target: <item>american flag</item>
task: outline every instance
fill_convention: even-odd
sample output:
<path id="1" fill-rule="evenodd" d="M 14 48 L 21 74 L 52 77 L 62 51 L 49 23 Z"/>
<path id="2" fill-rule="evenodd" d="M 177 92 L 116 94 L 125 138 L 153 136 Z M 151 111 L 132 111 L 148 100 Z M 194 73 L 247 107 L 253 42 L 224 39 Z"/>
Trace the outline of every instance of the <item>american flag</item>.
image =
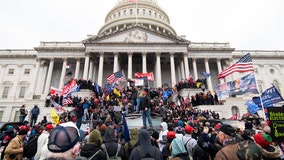
<path id="1" fill-rule="evenodd" d="M 231 65 L 231 66 L 219 73 L 218 77 L 217 78 L 217 79 L 221 79 L 226 77 L 231 74 L 235 72 L 248 72 L 252 71 L 253 73 L 254 69 L 252 61 L 250 54 L 250 53 L 246 54 L 245 56 L 241 57 L 241 59 L 235 63 Z"/>
<path id="2" fill-rule="evenodd" d="M 126 78 L 124 73 L 123 70 L 119 70 L 121 71 L 118 71 L 107 76 L 107 81 L 109 84 L 113 83 L 117 81 L 121 81 L 122 82 L 126 81 Z"/>
<path id="3" fill-rule="evenodd" d="M 68 104 L 73 104 L 73 103 L 72 99 L 68 97 L 69 98 L 64 98 L 62 102 L 63 107 L 64 106 Z"/>

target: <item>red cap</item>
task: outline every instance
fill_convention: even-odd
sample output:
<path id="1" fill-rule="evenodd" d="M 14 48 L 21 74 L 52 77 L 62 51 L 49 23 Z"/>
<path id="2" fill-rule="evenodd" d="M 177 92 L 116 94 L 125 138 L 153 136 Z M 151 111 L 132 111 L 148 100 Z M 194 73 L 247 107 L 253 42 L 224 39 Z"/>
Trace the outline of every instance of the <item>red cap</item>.
<path id="1" fill-rule="evenodd" d="M 168 131 L 167 133 L 167 137 L 168 139 L 171 138 L 173 139 L 176 138 L 176 133 L 173 131 Z"/>
<path id="2" fill-rule="evenodd" d="M 52 130 L 54 128 L 52 124 L 47 124 L 45 128 L 47 129 L 45 130 Z"/>
<path id="3" fill-rule="evenodd" d="M 186 125 L 185 128 L 185 132 L 189 134 L 191 134 L 194 129 L 194 128 L 188 125 Z"/>

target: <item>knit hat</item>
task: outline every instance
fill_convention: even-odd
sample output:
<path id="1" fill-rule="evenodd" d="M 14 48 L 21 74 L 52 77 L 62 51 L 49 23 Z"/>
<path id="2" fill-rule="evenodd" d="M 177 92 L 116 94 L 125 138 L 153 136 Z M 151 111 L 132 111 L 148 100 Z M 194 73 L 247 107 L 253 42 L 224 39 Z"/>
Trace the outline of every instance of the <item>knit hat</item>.
<path id="1" fill-rule="evenodd" d="M 227 135 L 233 137 L 236 135 L 236 131 L 235 130 L 232 126 L 227 124 L 223 124 L 220 128 L 220 132 L 221 131 Z"/>
<path id="2" fill-rule="evenodd" d="M 23 125 L 19 127 L 18 135 L 27 135 L 27 130 L 26 126 Z"/>
<path id="3" fill-rule="evenodd" d="M 187 134 L 191 134 L 194 129 L 194 128 L 188 125 L 185 126 L 185 131 Z"/>
<path id="4" fill-rule="evenodd" d="M 96 129 L 92 131 L 89 136 L 88 143 L 98 145 L 96 146 L 101 146 L 101 145 L 103 142 L 100 131 Z"/>
<path id="5" fill-rule="evenodd" d="M 268 147 L 271 143 L 272 145 L 272 138 L 267 134 L 263 133 L 259 133 L 255 135 L 254 138 L 255 142 L 261 146 L 264 147 Z"/>
<path id="6" fill-rule="evenodd" d="M 50 134 L 47 146 L 49 151 L 56 153 L 64 152 L 70 149 L 76 145 L 80 138 L 80 133 L 76 125 L 72 122 L 65 122 L 67 123 L 62 123 L 55 127 Z"/>
<path id="7" fill-rule="evenodd" d="M 173 131 L 168 131 L 167 133 L 167 137 L 168 139 L 172 139 L 176 138 L 176 133 Z"/>

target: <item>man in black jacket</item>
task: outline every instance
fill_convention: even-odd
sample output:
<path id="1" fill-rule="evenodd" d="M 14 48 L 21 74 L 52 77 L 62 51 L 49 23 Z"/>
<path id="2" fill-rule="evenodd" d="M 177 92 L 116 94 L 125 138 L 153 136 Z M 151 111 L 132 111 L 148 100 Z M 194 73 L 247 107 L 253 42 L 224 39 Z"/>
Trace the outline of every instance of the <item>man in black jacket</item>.
<path id="1" fill-rule="evenodd" d="M 142 97 L 141 104 L 142 115 L 143 123 L 143 128 L 147 129 L 146 117 L 148 120 L 149 126 L 150 128 L 148 129 L 153 129 L 153 127 L 151 115 L 151 100 L 149 96 L 148 96 L 146 91 L 142 91 L 143 99 Z"/>

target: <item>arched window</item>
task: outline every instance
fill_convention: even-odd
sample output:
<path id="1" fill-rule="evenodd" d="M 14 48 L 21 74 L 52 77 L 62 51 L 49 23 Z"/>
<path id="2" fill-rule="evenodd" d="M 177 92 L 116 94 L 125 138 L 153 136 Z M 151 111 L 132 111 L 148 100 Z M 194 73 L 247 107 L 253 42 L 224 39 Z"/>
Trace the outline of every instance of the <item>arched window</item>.
<path id="1" fill-rule="evenodd" d="M 273 80 L 273 84 L 277 90 L 281 93 L 280 90 L 279 84 L 277 80 Z"/>
<path id="2" fill-rule="evenodd" d="M 133 10 L 131 8 L 130 10 L 130 15 L 134 14 L 133 13 Z"/>
<path id="3" fill-rule="evenodd" d="M 152 14 L 151 10 L 149 10 L 149 16 L 153 15 Z"/>
<path id="4" fill-rule="evenodd" d="M 146 10 L 144 8 L 143 10 L 143 15 L 147 14 L 146 13 Z"/>
<path id="5" fill-rule="evenodd" d="M 124 15 L 126 15 L 127 11 L 125 9 L 124 11 Z"/>

